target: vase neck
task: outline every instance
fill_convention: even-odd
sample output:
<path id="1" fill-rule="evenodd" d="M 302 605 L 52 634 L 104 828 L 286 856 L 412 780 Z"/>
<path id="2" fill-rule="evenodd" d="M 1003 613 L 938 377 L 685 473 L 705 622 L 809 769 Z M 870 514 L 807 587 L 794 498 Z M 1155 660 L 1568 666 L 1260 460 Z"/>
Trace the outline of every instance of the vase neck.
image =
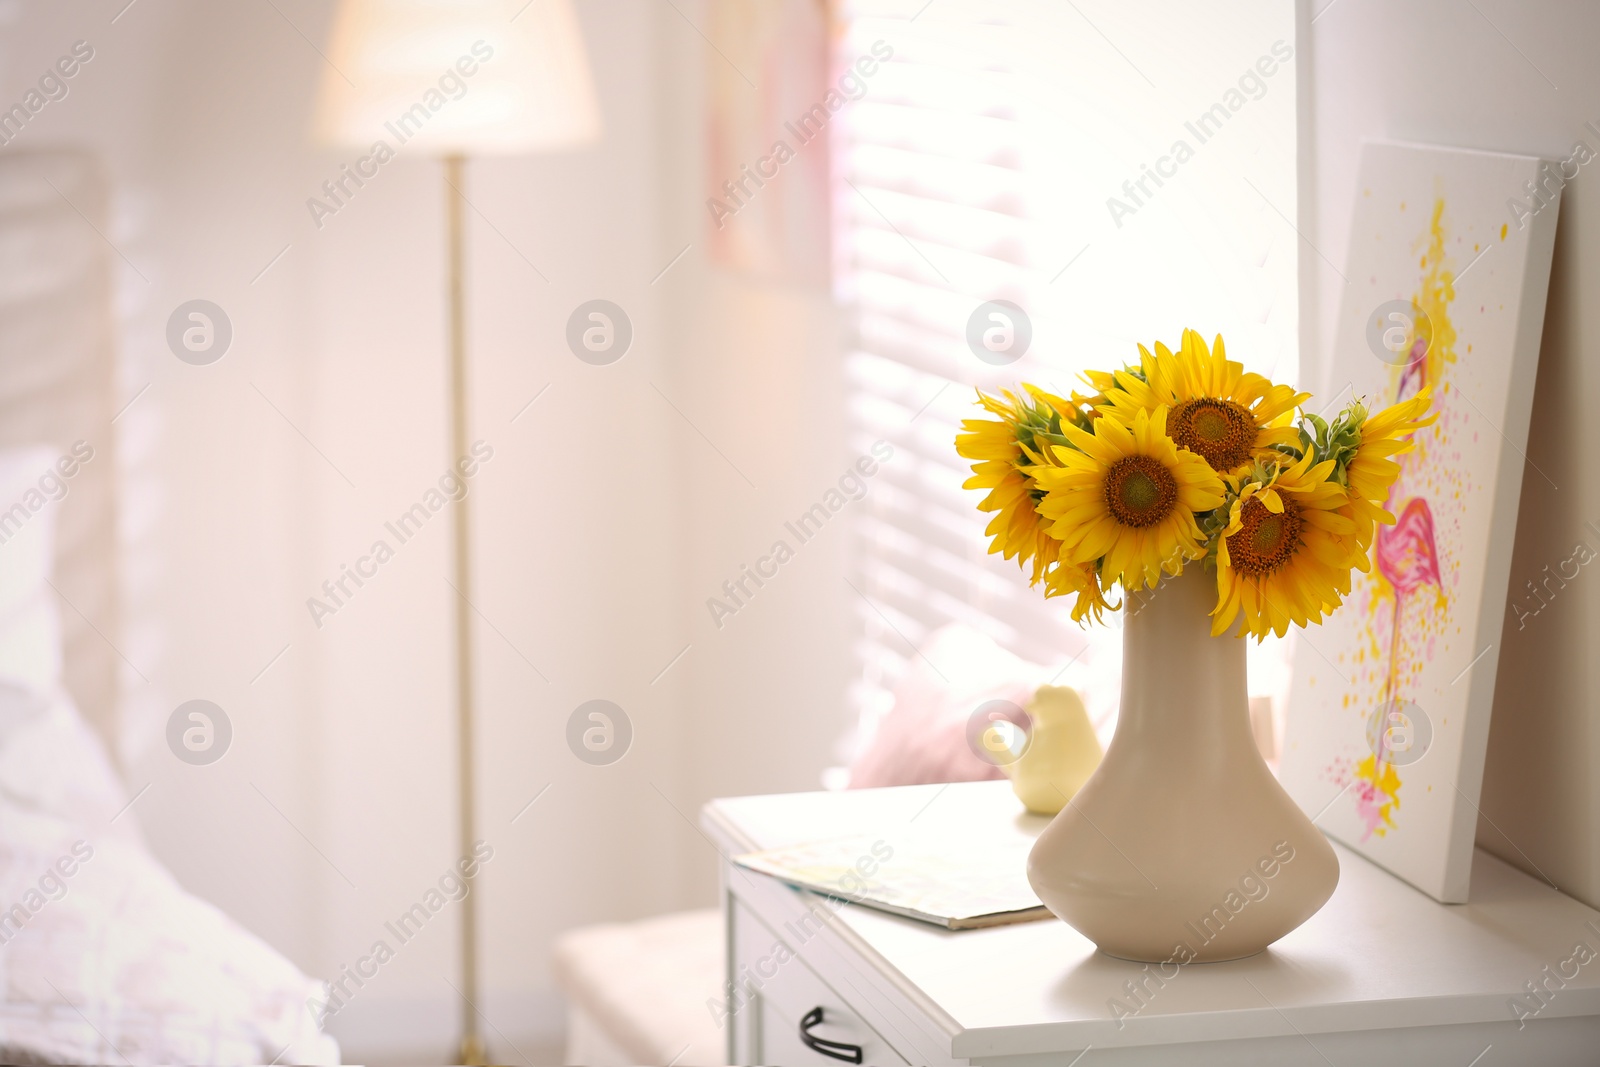
<path id="1" fill-rule="evenodd" d="M 1235 635 L 1210 636 L 1211 614 L 1217 599 L 1216 575 L 1199 562 L 1190 562 L 1179 576 L 1166 578 L 1156 589 L 1129 596 L 1125 609 L 1129 613 L 1124 625 L 1121 701 L 1117 732 L 1161 733 L 1176 744 L 1229 742 L 1242 738 L 1250 741 L 1245 642 Z"/>

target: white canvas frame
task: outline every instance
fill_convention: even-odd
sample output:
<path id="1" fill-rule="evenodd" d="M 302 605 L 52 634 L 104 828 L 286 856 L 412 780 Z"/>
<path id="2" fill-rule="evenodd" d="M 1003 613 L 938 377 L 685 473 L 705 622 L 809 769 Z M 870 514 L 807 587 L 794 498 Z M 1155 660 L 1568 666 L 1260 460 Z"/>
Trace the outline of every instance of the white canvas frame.
<path id="1" fill-rule="evenodd" d="M 1414 145 L 1369 143 L 1363 149 L 1336 348 L 1318 399 L 1336 408 L 1357 395 L 1376 410 L 1394 401 L 1411 349 L 1384 359 L 1368 340 L 1369 322 L 1384 325 L 1381 304 L 1417 294 L 1425 279 L 1450 270 L 1453 295 L 1438 316 L 1453 325 L 1455 358 L 1432 383 L 1441 427 L 1418 434 L 1425 450 L 1407 458 L 1391 511 L 1415 497 L 1422 499 L 1432 520 L 1431 540 L 1419 509 L 1404 529 L 1414 546 L 1434 545 L 1437 577 L 1390 601 L 1382 598 L 1383 579 L 1357 574 L 1350 599 L 1326 624 L 1299 634 L 1281 771 L 1285 787 L 1325 831 L 1444 903 L 1467 901 L 1483 771 L 1522 478 L 1543 476 L 1527 469 L 1525 451 L 1561 186 L 1546 163 L 1532 157 Z M 1407 563 L 1429 553 L 1390 550 L 1381 568 L 1379 545 L 1373 545 L 1373 574 L 1394 573 L 1391 593 L 1428 569 Z M 1393 766 L 1399 776 L 1392 827 L 1373 817 L 1388 794 L 1356 772 L 1369 755 L 1377 771 Z M 1390 689 L 1412 704 L 1388 730 L 1368 728 Z M 1429 257 L 1433 206 L 1442 199 L 1443 256 Z M 1380 763 L 1369 735 L 1412 745 Z M 1391 639 L 1382 688 L 1374 686 L 1383 638 Z M 1392 612 L 1387 628 L 1377 617 L 1382 604 Z M 1417 593 L 1435 600 L 1407 605 Z M 1398 619 L 1402 640 L 1391 640 Z"/>

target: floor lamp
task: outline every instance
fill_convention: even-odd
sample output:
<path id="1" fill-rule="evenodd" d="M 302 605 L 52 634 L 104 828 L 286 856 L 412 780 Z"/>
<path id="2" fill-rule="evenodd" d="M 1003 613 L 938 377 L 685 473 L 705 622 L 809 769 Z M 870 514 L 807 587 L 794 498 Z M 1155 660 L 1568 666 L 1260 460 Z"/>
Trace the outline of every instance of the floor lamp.
<path id="1" fill-rule="evenodd" d="M 464 265 L 464 169 L 468 157 L 521 155 L 573 149 L 594 143 L 600 136 L 600 114 L 578 23 L 568 0 L 451 0 L 341 0 L 335 16 L 317 105 L 315 128 L 319 143 L 357 154 L 342 162 L 319 196 L 330 209 L 340 209 L 395 160 L 432 157 L 442 159 L 445 197 L 450 464 L 469 453 Z M 453 565 L 460 850 L 466 856 L 476 839 L 470 497 L 454 504 Z M 460 903 L 462 1006 L 459 1063 L 484 1064 L 487 1051 L 479 1027 L 480 966 L 477 951 L 477 892 L 469 891 Z"/>

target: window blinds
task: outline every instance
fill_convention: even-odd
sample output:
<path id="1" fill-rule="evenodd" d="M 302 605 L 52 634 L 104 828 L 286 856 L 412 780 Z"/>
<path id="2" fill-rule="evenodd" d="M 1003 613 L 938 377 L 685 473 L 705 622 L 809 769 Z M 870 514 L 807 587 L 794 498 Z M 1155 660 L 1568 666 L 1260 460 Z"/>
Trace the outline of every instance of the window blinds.
<path id="1" fill-rule="evenodd" d="M 892 52 L 832 122 L 835 291 L 849 324 L 844 359 L 853 453 L 882 438 L 897 449 L 858 515 L 851 583 L 857 591 L 857 703 L 866 735 L 890 704 L 890 691 L 936 628 L 965 622 L 1025 659 L 1043 665 L 1089 664 L 1114 673 L 1121 643 L 1115 628 L 1084 632 L 1071 622 L 1064 600 L 1045 601 L 1014 565 L 988 554 L 978 493 L 960 489 L 969 472 L 953 449 L 959 421 L 972 415 L 973 387 L 1000 388 L 1028 379 L 1065 395 L 1084 366 L 1109 367 L 1136 358 L 1135 341 L 1175 343 L 1183 326 L 1226 335 L 1230 356 L 1285 381 L 1295 378 L 1295 305 L 1293 8 L 1287 1 L 1227 4 L 1220 11 L 1148 2 L 1063 5 L 1036 0 L 984 3 L 844 0 L 834 52 L 839 71 L 865 56 Z M 981 361 L 967 342 L 968 320 L 980 304 L 999 298 L 1021 307 L 1033 331 L 1023 358 L 1002 367 Z M 1204 143 L 1184 125 L 1209 114 Z M 1276 656 L 1256 676 L 1277 678 Z M 1190 147 L 1181 164 L 1172 152 L 1180 140 Z"/>

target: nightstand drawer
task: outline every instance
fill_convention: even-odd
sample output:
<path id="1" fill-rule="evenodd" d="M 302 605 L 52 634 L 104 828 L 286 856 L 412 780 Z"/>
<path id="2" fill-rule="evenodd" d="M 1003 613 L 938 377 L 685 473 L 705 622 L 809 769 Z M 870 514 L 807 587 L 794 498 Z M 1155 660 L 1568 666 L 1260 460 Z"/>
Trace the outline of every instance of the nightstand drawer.
<path id="1" fill-rule="evenodd" d="M 793 949 L 740 904 L 735 904 L 733 960 L 737 986 L 750 994 L 742 1009 L 750 1015 L 747 1048 L 752 1063 L 790 1066 L 848 1063 L 903 1065 L 908 1064 L 823 981 Z"/>

